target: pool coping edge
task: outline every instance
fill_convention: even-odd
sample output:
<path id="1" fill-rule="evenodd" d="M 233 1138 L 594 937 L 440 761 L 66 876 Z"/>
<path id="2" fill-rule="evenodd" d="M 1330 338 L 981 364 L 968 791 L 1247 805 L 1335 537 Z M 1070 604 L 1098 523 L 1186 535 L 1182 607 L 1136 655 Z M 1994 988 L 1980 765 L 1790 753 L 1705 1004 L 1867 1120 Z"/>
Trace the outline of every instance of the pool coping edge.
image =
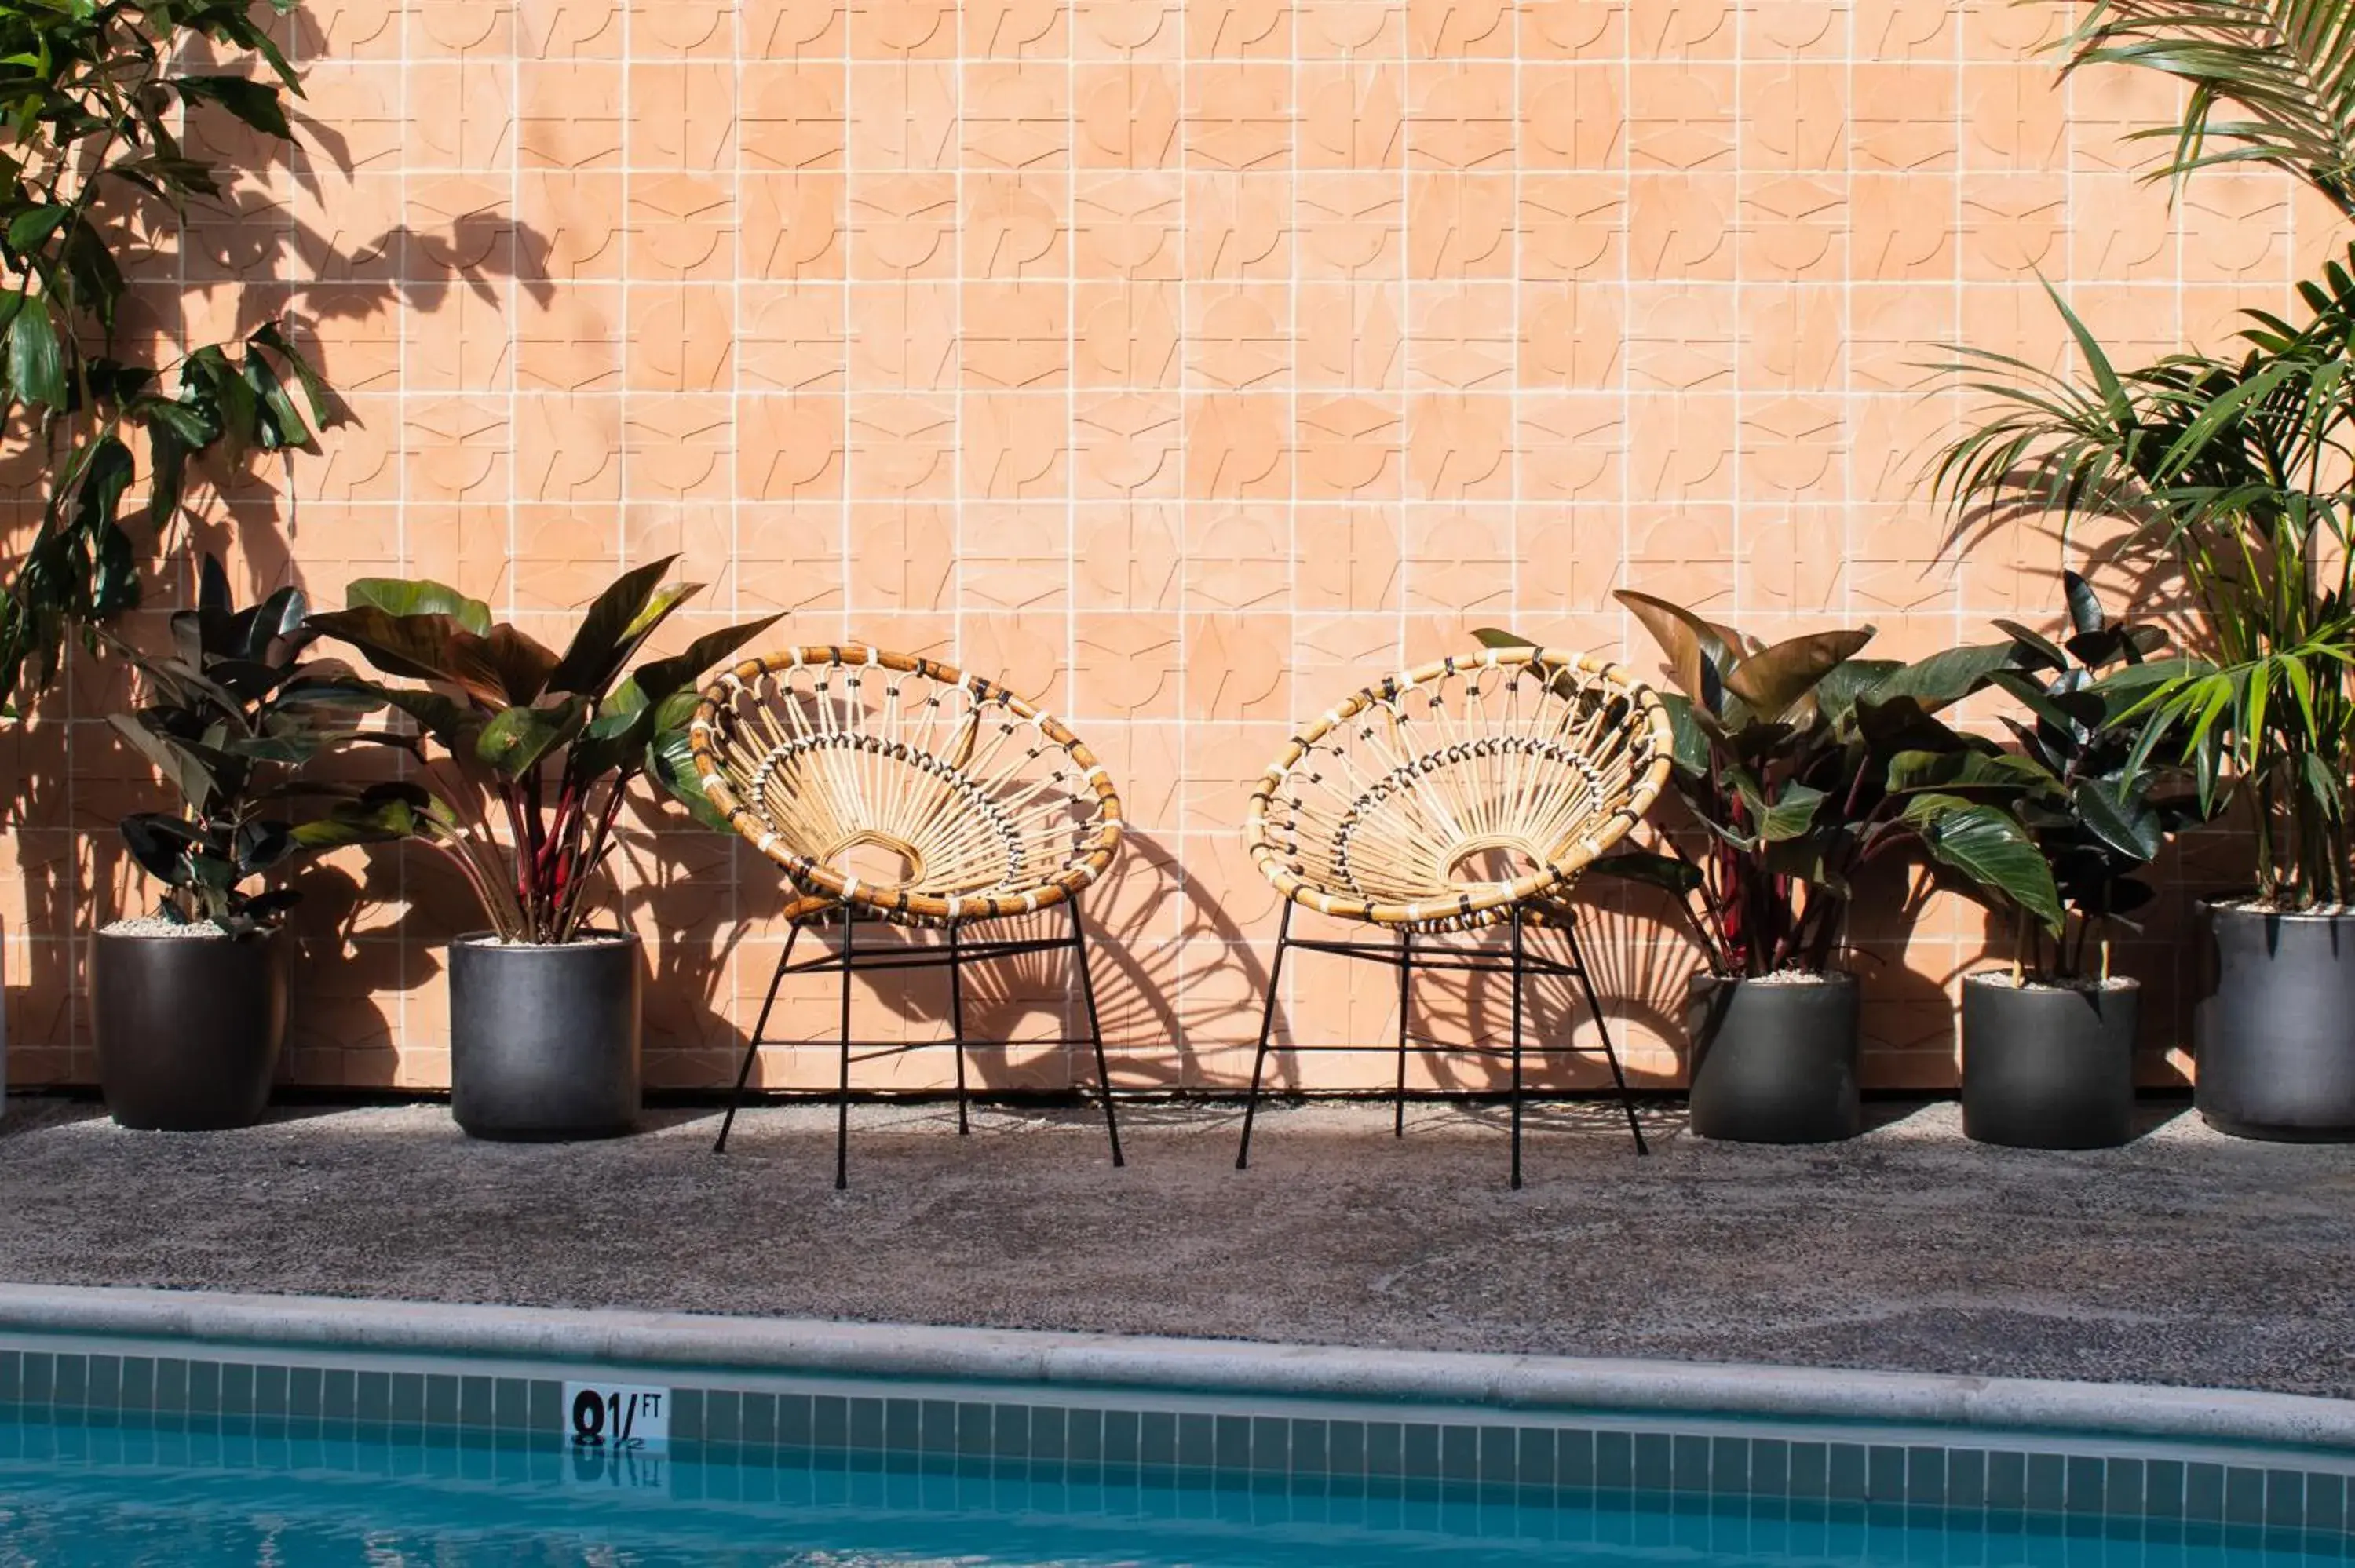
<path id="1" fill-rule="evenodd" d="M 0 1283 L 0 1332 L 114 1335 L 402 1354 L 463 1354 L 653 1367 L 687 1367 L 1306 1397 L 1455 1404 L 1506 1410 L 1560 1410 L 1934 1424 L 1986 1431 L 2076 1433 L 2355 1448 L 2355 1401 L 2255 1391 L 1734 1363 L 1498 1354 L 692 1314 Z"/>

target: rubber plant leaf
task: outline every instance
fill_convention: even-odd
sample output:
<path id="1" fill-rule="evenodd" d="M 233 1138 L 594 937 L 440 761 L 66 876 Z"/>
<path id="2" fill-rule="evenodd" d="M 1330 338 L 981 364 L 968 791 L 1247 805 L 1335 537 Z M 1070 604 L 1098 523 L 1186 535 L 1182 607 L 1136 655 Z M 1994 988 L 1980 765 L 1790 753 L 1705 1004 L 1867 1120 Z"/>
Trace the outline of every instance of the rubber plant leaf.
<path id="1" fill-rule="evenodd" d="M 1680 690 L 1697 704 L 1713 713 L 1722 709 L 1722 669 L 1740 652 L 1739 636 L 1668 601 L 1632 590 L 1619 590 L 1614 596 L 1637 618 L 1667 656 L 1673 679 Z"/>
<path id="2" fill-rule="evenodd" d="M 187 856 L 196 836 L 192 826 L 181 819 L 162 813 L 135 813 L 122 820 L 119 825 L 122 837 L 135 861 L 149 874 L 168 885 L 178 886 L 189 880 Z"/>
<path id="3" fill-rule="evenodd" d="M 563 694 L 540 704 L 512 705 L 487 721 L 475 739 L 474 750 L 477 759 L 509 778 L 521 777 L 580 735 L 591 711 L 588 700 L 576 694 Z"/>
<path id="4" fill-rule="evenodd" d="M 2055 670 L 2067 669 L 2069 661 L 2062 650 L 2048 638 L 2028 627 L 2010 620 L 1998 619 L 1991 623 L 2010 637 L 2023 649 L 2034 655 L 2033 660 L 2022 658 L 2022 664 L 2040 665 Z"/>
<path id="5" fill-rule="evenodd" d="M 1977 689 L 1994 671 L 2014 665 L 2018 658 L 2015 643 L 2009 641 L 1945 650 L 1889 673 L 1859 700 L 1882 705 L 1900 698 L 1912 698 L 1924 713 L 1934 713 Z"/>
<path id="6" fill-rule="evenodd" d="M 1912 793 L 1928 789 L 1998 789 L 2015 791 L 2052 786 L 2057 782 L 2039 763 L 2023 757 L 1971 749 L 1951 750 L 1902 750 L 1891 757 L 1886 783 L 1891 793 Z"/>
<path id="7" fill-rule="evenodd" d="M 2063 578 L 2064 594 L 2073 631 L 2080 636 L 2105 630 L 2108 622 L 2096 594 L 2088 580 L 2074 570 L 2064 570 Z"/>
<path id="8" fill-rule="evenodd" d="M 1724 677 L 1724 685 L 1742 701 L 1760 721 L 1776 722 L 1812 693 L 1831 670 L 1860 651 L 1875 635 L 1870 627 L 1794 637 L 1743 658 Z"/>
<path id="9" fill-rule="evenodd" d="M 635 687 L 644 700 L 655 705 L 686 687 L 781 620 L 783 614 L 776 614 L 698 637 L 680 653 L 653 659 L 640 665 L 624 684 Z"/>
<path id="10" fill-rule="evenodd" d="M 2080 779 L 2071 798 L 2085 826 L 2104 843 L 2131 861 L 2145 864 L 2156 859 L 2162 848 L 2165 835 L 2158 814 L 2147 803 L 2094 779 Z"/>
<path id="11" fill-rule="evenodd" d="M 1789 783 L 1770 805 L 1746 779 L 1736 784 L 1758 838 L 1770 844 L 1799 838 L 1814 826 L 1816 817 L 1827 797 L 1827 791 L 1799 783 Z"/>
<path id="12" fill-rule="evenodd" d="M 1902 819 L 1918 832 L 1925 848 L 1935 861 L 1958 872 L 1984 891 L 2029 913 L 2057 935 L 2064 919 L 2051 865 L 2019 822 L 2001 808 L 1949 795 L 1923 794 L 1911 800 Z"/>
<path id="13" fill-rule="evenodd" d="M 631 635 L 677 556 L 673 554 L 624 573 L 602 591 L 584 613 L 576 632 L 547 682 L 550 689 L 595 696 L 602 694 L 635 650 Z"/>
<path id="14" fill-rule="evenodd" d="M 488 636 L 493 623 L 488 604 L 464 595 L 446 585 L 429 579 L 362 578 L 355 580 L 346 590 L 346 609 L 376 608 L 393 617 L 432 614 L 449 616 L 459 628 L 478 636 Z"/>

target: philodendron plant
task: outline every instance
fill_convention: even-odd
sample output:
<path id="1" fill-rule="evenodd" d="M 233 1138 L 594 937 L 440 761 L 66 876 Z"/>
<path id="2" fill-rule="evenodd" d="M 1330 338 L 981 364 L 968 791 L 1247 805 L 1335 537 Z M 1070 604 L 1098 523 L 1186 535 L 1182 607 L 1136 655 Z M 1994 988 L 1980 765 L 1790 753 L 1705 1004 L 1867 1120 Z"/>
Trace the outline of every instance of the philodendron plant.
<path id="1" fill-rule="evenodd" d="M 1871 627 L 1813 633 L 1768 645 L 1651 596 L 1625 590 L 1616 595 L 1662 647 L 1677 691 L 1661 694 L 1675 733 L 1674 789 L 1707 838 L 1693 848 L 1665 833 L 1658 851 L 1627 850 L 1597 862 L 1593 870 L 1658 885 L 1677 896 L 1718 976 L 1739 979 L 1828 969 L 1855 875 L 1865 866 L 1900 851 L 1924 857 L 1935 871 L 1995 886 L 2050 923 L 2061 917 L 2051 872 L 2006 804 L 2031 781 L 1991 740 L 1955 730 L 1935 716 L 2016 657 L 2009 643 L 1955 649 L 1913 663 L 1858 657 L 1875 633 Z M 1505 631 L 1480 630 L 1482 641 L 1499 645 L 1527 641 Z"/>
<path id="2" fill-rule="evenodd" d="M 231 935 L 248 935 L 277 922 L 300 895 L 293 889 L 250 892 L 247 884 L 308 852 L 352 836 L 323 812 L 300 810 L 299 801 L 334 798 L 336 787 L 304 779 L 301 770 L 325 751 L 360 737 L 357 724 L 383 700 L 344 661 L 305 657 L 318 632 L 305 624 L 306 599 L 297 588 L 282 588 L 256 607 L 237 610 L 221 563 L 208 556 L 202 560 L 197 607 L 172 615 L 169 656 L 130 655 L 139 674 L 140 706 L 109 720 L 181 796 L 181 810 L 135 812 L 121 821 L 121 833 L 136 862 L 163 885 L 157 914 L 179 925 L 208 920 Z"/>
<path id="3" fill-rule="evenodd" d="M 2008 897 L 1999 884 L 1980 890 L 2014 925 L 2014 981 L 2062 984 L 2109 980 L 2111 930 L 2135 927 L 2129 916 L 2156 895 L 2142 875 L 2173 833 L 2200 817 L 2195 803 L 2181 788 L 2181 769 L 2152 765 L 2147 754 L 2160 736 L 2139 715 L 2150 691 L 2172 678 L 2172 666 L 2145 662 L 2169 642 L 2163 629 L 2109 618 L 2087 580 L 2070 571 L 2063 576 L 2069 630 L 2059 643 L 2010 620 L 1994 623 L 2017 643 L 2017 666 L 1993 670 L 1987 681 L 2017 700 L 2028 716 L 2003 719 L 2019 744 L 2019 764 L 2036 772 L 2012 808 L 2051 869 L 2062 909 L 2059 924 Z"/>
<path id="4" fill-rule="evenodd" d="M 313 630 L 358 647 L 378 672 L 424 684 L 380 687 L 387 701 L 415 721 L 420 736 L 443 754 L 428 767 L 455 774 L 458 789 L 437 790 L 410 780 L 380 785 L 344 810 L 342 820 L 355 835 L 414 835 L 448 854 L 478 896 L 498 938 L 512 943 L 556 945 L 581 939 L 594 906 L 593 878 L 611 851 L 621 806 L 639 775 L 650 772 L 693 808 L 699 799 L 686 758 L 685 725 L 695 703 L 695 681 L 779 619 L 774 616 L 700 636 L 677 653 L 639 660 L 652 636 L 702 585 L 662 583 L 676 556 L 627 571 L 595 599 L 561 655 L 509 624 L 493 622 L 488 605 L 434 581 L 362 578 L 349 586 L 346 610 L 313 616 Z"/>

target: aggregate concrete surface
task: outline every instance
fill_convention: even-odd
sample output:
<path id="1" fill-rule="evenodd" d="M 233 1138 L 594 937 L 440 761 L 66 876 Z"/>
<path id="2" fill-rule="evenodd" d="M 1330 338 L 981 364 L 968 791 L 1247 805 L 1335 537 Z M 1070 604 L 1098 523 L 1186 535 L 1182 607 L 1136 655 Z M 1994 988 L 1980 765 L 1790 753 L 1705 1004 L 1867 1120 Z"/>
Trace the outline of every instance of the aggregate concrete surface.
<path id="1" fill-rule="evenodd" d="M 11 1281 L 689 1311 L 1582 1356 L 1631 1356 L 2252 1388 L 2355 1398 L 2355 1148 L 2231 1140 L 2176 1111 L 2125 1150 L 2056 1154 L 1993 1149 L 1964 1140 L 1954 1105 L 1882 1108 L 1885 1124 L 1848 1145 L 1783 1149 L 1710 1143 L 1683 1134 L 1680 1112 L 1646 1112 L 1655 1154 L 1640 1160 L 1603 1106 L 1545 1107 L 1530 1114 L 1526 1190 L 1508 1190 L 1501 1109 L 1419 1105 L 1396 1141 L 1385 1105 L 1263 1107 L 1249 1172 L 1232 1169 L 1239 1113 L 1224 1104 L 1135 1104 L 1123 1114 L 1129 1167 L 1110 1167 L 1099 1118 L 1086 1110 L 983 1109 L 964 1140 L 944 1106 L 856 1107 L 849 1192 L 831 1190 L 833 1112 L 822 1107 L 760 1107 L 741 1117 L 727 1156 L 710 1154 L 717 1112 L 655 1112 L 641 1137 L 591 1145 L 473 1143 L 434 1105 L 279 1111 L 261 1128 L 199 1136 L 127 1133 L 90 1105 L 17 1099 L 0 1127 L 0 1277 Z"/>

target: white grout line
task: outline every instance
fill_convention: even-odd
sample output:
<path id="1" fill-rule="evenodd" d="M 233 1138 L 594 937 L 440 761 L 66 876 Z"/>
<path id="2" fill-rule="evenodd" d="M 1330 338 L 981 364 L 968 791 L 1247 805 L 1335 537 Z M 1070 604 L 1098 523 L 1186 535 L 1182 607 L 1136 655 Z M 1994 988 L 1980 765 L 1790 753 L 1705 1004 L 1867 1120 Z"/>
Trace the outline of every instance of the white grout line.
<path id="1" fill-rule="evenodd" d="M 132 1336 L 398 1354 L 456 1354 L 718 1370 L 1041 1383 L 1067 1389 L 1128 1389 L 1455 1404 L 1501 1409 L 1927 1424 L 1969 1429 L 2355 1448 L 2355 1402 L 2257 1392 L 1705 1362 L 1482 1354 L 609 1310 L 570 1311 L 511 1307 L 0 1284 L 0 1333 Z"/>

